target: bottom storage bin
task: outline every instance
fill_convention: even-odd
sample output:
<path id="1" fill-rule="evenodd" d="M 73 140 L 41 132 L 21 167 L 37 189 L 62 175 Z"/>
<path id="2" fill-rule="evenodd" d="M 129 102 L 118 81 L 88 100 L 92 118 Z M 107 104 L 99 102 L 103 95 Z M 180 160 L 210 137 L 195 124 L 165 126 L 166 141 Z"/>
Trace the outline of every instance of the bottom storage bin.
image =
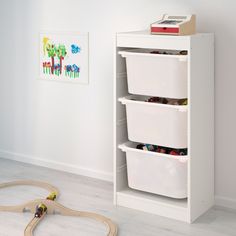
<path id="1" fill-rule="evenodd" d="M 127 165 L 128 179 L 128 183 L 129 187 L 134 189 L 148 192 L 178 199 L 182 199 L 187 197 L 187 176 L 188 156 L 175 156 L 142 150 L 136 149 L 136 144 L 129 142 L 118 146 L 122 151 L 126 152 Z"/>

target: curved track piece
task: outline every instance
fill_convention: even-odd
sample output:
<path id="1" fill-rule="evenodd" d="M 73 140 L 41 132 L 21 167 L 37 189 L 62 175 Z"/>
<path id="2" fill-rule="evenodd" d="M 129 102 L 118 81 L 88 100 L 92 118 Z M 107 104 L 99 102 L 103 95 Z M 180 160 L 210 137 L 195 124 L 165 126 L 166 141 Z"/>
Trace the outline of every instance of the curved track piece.
<path id="1" fill-rule="evenodd" d="M 24 236 L 32 236 L 33 234 L 33 232 L 36 227 L 42 220 L 46 214 L 45 212 L 40 218 L 38 218 L 34 217 L 27 226 L 24 231 Z"/>
<path id="2" fill-rule="evenodd" d="M 16 181 L 4 183 L 0 184 L 0 189 L 3 188 L 11 187 L 16 186 L 32 186 L 42 188 L 48 190 L 51 194 L 51 192 L 55 192 L 58 197 L 59 193 L 59 190 L 55 187 L 47 183 L 38 181 L 22 180 L 18 181 Z M 14 206 L 0 206 L 0 211 L 17 212 L 25 212 L 23 211 L 28 210 L 26 207 L 27 203 L 23 203 L 25 204 L 22 204 Z"/>
<path id="3" fill-rule="evenodd" d="M 45 182 L 38 181 L 26 180 L 21 180 L 17 181 L 14 181 L 0 184 L 0 188 L 10 187 L 15 186 L 34 186 L 42 188 L 48 190 L 50 192 L 54 192 L 58 194 L 59 194 L 59 190 L 54 186 L 52 186 L 52 185 Z"/>
<path id="4" fill-rule="evenodd" d="M 24 204 L 13 206 L 0 206 L 0 211 L 19 212 L 29 211 L 34 214 L 36 207 L 40 204 L 44 204 L 47 208 L 47 212 L 43 214 L 40 218 L 34 217 L 26 227 L 24 232 L 24 236 L 32 236 L 33 232 L 36 227 L 44 217 L 46 214 L 60 214 L 64 216 L 86 217 L 97 221 L 102 223 L 106 225 L 109 230 L 107 236 L 117 236 L 117 226 L 108 218 L 104 216 L 95 213 L 80 211 L 73 210 L 66 207 L 52 200 L 44 199 L 37 199 L 28 202 Z M 35 186 L 43 188 L 50 191 L 52 193 L 59 194 L 59 190 L 55 187 L 49 184 L 37 181 L 15 181 L 12 182 L 0 184 L 0 188 L 10 187 L 15 186 L 24 185 Z"/>
<path id="5" fill-rule="evenodd" d="M 48 200 L 44 199 L 46 200 L 35 200 L 28 203 L 24 206 L 32 212 L 36 207 L 39 203 L 39 202 L 47 206 L 47 214 L 59 214 L 63 216 L 67 216 L 84 217 L 92 219 L 102 223 L 106 225 L 109 231 L 107 235 L 108 236 L 116 236 L 117 234 L 117 226 L 108 218 L 102 215 L 97 214 L 95 213 L 80 211 L 73 210 L 62 205 L 57 202 Z M 31 227 L 33 226 L 32 232 L 39 222 L 33 219 L 33 220 L 32 224 L 30 224 L 26 227 Z M 24 235 L 27 236 L 29 235 Z"/>

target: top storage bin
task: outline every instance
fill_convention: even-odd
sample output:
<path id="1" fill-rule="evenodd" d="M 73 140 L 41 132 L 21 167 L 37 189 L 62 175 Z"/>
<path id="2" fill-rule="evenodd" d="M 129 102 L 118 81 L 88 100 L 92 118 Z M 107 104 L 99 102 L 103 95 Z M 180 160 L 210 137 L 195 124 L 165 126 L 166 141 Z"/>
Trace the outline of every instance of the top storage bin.
<path id="1" fill-rule="evenodd" d="M 187 55 L 178 55 L 179 51 L 171 51 L 172 54 L 162 54 L 150 53 L 155 50 L 150 50 L 144 49 L 140 50 L 136 50 L 124 51 L 120 51 L 119 54 L 126 58 L 127 71 L 128 81 L 128 91 L 132 94 L 152 96 L 156 96 L 172 98 L 187 98 Z"/>

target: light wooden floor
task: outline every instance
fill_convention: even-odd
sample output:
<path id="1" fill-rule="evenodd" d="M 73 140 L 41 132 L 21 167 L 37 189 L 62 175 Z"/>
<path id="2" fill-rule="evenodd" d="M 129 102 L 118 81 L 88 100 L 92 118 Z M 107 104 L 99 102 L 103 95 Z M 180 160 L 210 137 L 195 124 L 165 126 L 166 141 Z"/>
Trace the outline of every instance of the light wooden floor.
<path id="1" fill-rule="evenodd" d="M 24 179 L 30 179 L 46 181 L 58 187 L 61 192 L 59 202 L 69 207 L 79 210 L 93 211 L 109 217 L 119 225 L 119 235 L 124 236 L 236 236 L 236 212 L 215 208 L 211 210 L 203 216 L 195 223 L 191 225 L 173 220 L 125 208 L 112 206 L 112 184 L 105 182 L 89 178 L 52 170 L 16 162 L 0 159 L 0 182 Z M 88 220 L 70 217 L 56 216 L 46 216 L 45 220 L 40 224 L 35 233 L 35 236 L 63 236 L 67 235 L 74 236 L 100 236 L 105 235 L 106 229 L 98 223 Z M 46 191 L 36 188 L 22 186 L 0 190 L 0 205 L 8 205 L 20 203 L 47 195 Z M 28 223 L 32 216 L 28 213 L 21 214 L 0 212 L 0 236 L 22 236 L 25 225 Z"/>

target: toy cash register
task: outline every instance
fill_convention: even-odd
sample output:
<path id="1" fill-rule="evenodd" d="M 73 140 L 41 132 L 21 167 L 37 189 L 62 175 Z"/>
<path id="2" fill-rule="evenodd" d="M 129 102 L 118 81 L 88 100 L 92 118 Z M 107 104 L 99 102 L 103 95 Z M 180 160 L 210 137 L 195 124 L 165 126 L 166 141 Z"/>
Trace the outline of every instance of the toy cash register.
<path id="1" fill-rule="evenodd" d="M 165 14 L 162 19 L 156 22 L 151 24 L 151 34 L 155 34 L 172 35 L 187 35 L 194 34 L 196 29 L 196 16 L 194 15 L 188 15 L 182 16 L 178 15 L 172 16 L 174 15 L 169 15 Z"/>

